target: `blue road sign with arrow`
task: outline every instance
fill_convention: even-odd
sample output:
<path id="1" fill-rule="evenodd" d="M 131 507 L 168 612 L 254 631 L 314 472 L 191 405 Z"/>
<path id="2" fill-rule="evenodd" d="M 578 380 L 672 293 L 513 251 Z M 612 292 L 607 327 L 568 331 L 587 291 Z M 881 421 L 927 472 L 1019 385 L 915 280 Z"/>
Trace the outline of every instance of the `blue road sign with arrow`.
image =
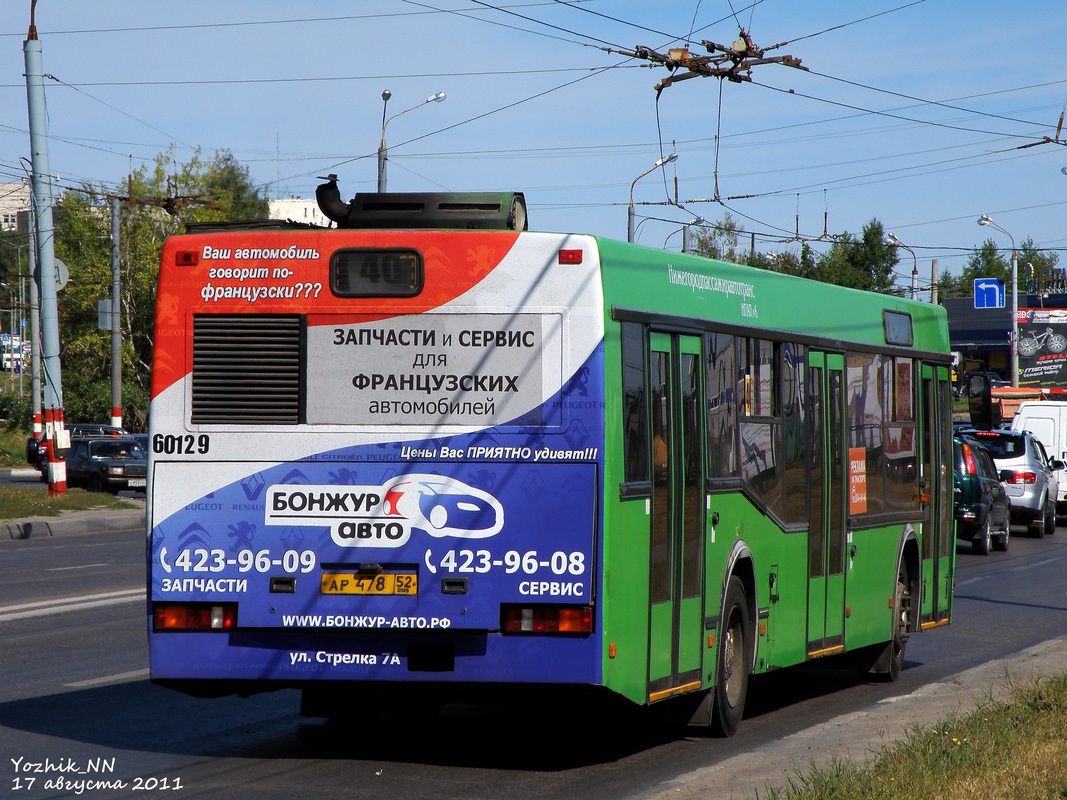
<path id="1" fill-rule="evenodd" d="M 991 278 L 979 278 L 974 280 L 974 305 L 975 309 L 989 308 L 993 309 L 1005 307 L 1005 286 L 1002 280 Z"/>

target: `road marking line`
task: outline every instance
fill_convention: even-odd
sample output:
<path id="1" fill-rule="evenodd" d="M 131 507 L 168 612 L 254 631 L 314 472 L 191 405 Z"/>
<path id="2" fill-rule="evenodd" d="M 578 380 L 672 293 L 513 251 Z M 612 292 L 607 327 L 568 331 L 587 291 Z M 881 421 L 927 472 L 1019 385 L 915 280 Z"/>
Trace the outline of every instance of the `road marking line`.
<path id="1" fill-rule="evenodd" d="M 54 614 L 140 601 L 145 600 L 146 594 L 144 588 L 112 592 L 34 602 L 0 607 L 0 622 L 43 616 Z"/>
<path id="2" fill-rule="evenodd" d="M 62 598 L 55 598 L 43 601 L 37 601 L 21 604 L 0 606 L 0 613 L 11 611 L 50 606 L 115 597 L 136 595 L 145 593 L 143 588 L 135 588 L 95 594 Z"/>
<path id="3" fill-rule="evenodd" d="M 96 563 L 94 564 L 89 564 L 57 568 L 51 568 L 45 570 L 47 571 L 59 571 L 74 570 L 98 567 L 108 566 L 108 563 Z"/>
<path id="4" fill-rule="evenodd" d="M 64 684 L 65 687 L 76 688 L 84 688 L 111 683 L 116 683 L 142 679 L 148 677 L 150 673 L 149 669 L 145 668 L 128 672 L 111 675 L 98 678 L 85 680 Z"/>

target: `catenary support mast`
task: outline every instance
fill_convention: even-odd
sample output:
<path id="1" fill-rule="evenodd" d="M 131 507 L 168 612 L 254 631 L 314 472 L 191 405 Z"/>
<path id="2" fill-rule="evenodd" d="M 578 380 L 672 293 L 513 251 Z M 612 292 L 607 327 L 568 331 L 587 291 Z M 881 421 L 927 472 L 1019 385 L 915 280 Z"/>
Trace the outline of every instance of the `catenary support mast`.
<path id="1" fill-rule="evenodd" d="M 54 254 L 53 209 L 54 199 L 51 175 L 48 160 L 46 112 L 41 49 L 33 17 L 35 1 L 31 3 L 31 18 L 27 38 L 24 45 L 33 185 L 32 198 L 36 230 L 37 258 L 44 375 L 44 390 L 43 407 L 48 446 L 50 494 L 61 494 L 67 492 L 65 464 L 59 457 L 55 446 L 68 443 L 63 423 L 63 406 L 59 342 L 56 277 L 56 264 Z"/>

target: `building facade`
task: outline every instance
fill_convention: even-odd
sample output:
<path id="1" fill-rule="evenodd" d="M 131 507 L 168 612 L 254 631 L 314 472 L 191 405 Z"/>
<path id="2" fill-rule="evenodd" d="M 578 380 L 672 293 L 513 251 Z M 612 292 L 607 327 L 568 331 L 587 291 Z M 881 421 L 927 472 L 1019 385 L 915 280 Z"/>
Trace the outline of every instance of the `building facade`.
<path id="1" fill-rule="evenodd" d="M 0 230 L 8 232 L 17 230 L 19 212 L 27 212 L 29 208 L 29 189 L 25 183 L 0 183 Z"/>
<path id="2" fill-rule="evenodd" d="M 1045 295 L 1020 295 L 1018 304 L 1019 358 L 1019 385 L 1050 388 L 1067 388 L 1067 294 L 1056 293 Z M 1011 371 L 1010 358 L 1011 308 L 975 308 L 973 298 L 942 300 L 948 312 L 951 347 L 962 354 L 962 370 L 994 371 L 1009 380 Z"/>
<path id="3" fill-rule="evenodd" d="M 332 225 L 331 221 L 322 213 L 315 198 L 288 198 L 286 199 L 269 199 L 269 216 L 273 219 L 286 219 L 298 222 L 313 224 L 328 227 Z"/>

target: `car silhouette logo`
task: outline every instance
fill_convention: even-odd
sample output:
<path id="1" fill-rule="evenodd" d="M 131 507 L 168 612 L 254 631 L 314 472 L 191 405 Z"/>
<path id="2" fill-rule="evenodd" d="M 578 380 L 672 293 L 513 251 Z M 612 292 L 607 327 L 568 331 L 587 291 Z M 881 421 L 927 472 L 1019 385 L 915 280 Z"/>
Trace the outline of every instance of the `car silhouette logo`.
<path id="1" fill-rule="evenodd" d="M 436 537 L 451 537 L 471 539 L 492 537 L 502 529 L 504 516 L 501 504 L 491 495 L 449 477 L 433 475 L 403 475 L 384 486 L 384 510 L 387 517 L 400 517 L 408 520 L 413 527 Z"/>

